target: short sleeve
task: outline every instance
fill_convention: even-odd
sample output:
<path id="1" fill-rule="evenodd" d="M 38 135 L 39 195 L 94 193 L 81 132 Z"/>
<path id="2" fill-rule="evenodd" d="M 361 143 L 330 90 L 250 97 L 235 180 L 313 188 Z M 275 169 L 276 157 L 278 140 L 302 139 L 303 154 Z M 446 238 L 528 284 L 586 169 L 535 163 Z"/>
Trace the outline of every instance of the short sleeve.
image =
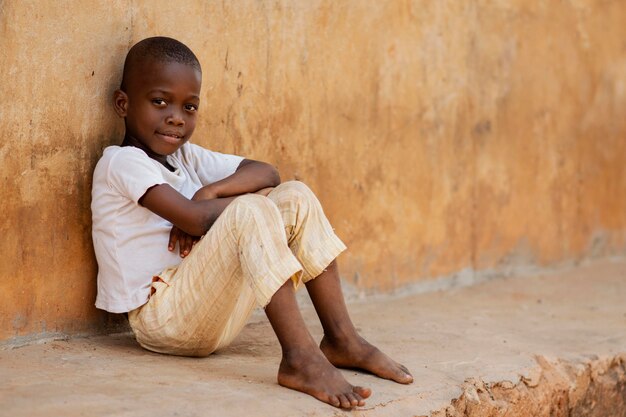
<path id="1" fill-rule="evenodd" d="M 129 147 L 123 149 L 114 156 L 109 165 L 109 171 L 107 177 L 109 182 L 109 186 L 117 191 L 122 195 L 137 203 L 151 186 L 162 184 L 166 182 L 158 166 L 141 150 Z"/>
<path id="2" fill-rule="evenodd" d="M 203 186 L 207 185 L 223 179 L 233 174 L 237 169 L 244 158 L 240 156 L 211 151 L 195 144 L 187 143 L 184 147 L 188 149 L 184 150 L 189 153 L 188 158 L 193 161 L 194 168 Z"/>

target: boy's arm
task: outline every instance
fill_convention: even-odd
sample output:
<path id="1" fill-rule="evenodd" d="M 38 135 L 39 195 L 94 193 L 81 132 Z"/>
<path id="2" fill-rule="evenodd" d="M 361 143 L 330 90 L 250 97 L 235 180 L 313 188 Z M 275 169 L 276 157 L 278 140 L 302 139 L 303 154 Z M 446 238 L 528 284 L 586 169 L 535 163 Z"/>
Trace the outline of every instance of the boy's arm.
<path id="1" fill-rule="evenodd" d="M 280 177 L 278 171 L 272 165 L 259 161 L 244 159 L 233 174 L 221 180 L 203 187 L 193 196 L 192 200 L 205 200 L 217 198 L 231 197 L 249 193 L 253 193 L 268 187 L 274 187 L 280 184 Z"/>
<path id="2" fill-rule="evenodd" d="M 267 195 L 273 186 L 280 184 L 280 178 L 277 170 L 269 164 L 254 160 L 244 159 L 233 174 L 228 177 L 204 187 L 197 191 L 190 201 L 170 186 L 166 184 L 157 185 L 149 189 L 140 199 L 139 203 L 161 217 L 173 223 L 168 246 L 169 251 L 174 250 L 174 246 L 179 243 L 181 256 L 188 254 L 197 239 L 192 237 L 204 235 L 222 212 L 232 200 L 239 195 L 254 192 Z M 185 232 L 186 236 L 179 231 Z"/>
<path id="3" fill-rule="evenodd" d="M 179 244 L 179 248 L 180 256 L 184 258 L 187 254 L 188 255 L 195 244 L 200 238 L 199 236 L 192 235 L 183 231 L 174 225 L 171 229 L 168 244 L 168 250 L 173 252 L 177 243 Z M 272 187 L 268 187 L 260 190 L 255 193 L 261 195 L 266 196 L 270 193 L 273 188 Z M 231 201 L 235 197 L 229 198 Z"/>
<path id="4" fill-rule="evenodd" d="M 139 203 L 161 217 L 169 221 L 175 226 L 186 233 L 193 236 L 201 236 L 209 229 L 218 217 L 227 206 L 236 197 L 219 198 L 215 198 L 208 200 L 189 200 L 169 185 L 167 184 L 161 184 L 152 187 L 139 199 Z"/>

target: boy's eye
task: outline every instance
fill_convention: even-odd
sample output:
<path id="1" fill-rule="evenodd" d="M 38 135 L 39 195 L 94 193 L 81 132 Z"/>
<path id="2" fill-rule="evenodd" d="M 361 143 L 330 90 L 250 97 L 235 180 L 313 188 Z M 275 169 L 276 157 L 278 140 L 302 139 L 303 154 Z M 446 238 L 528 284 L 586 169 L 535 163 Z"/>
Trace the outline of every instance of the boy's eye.
<path id="1" fill-rule="evenodd" d="M 157 106 L 161 107 L 166 105 L 166 103 L 163 99 L 157 98 L 156 99 L 152 99 L 152 103 L 156 105 Z"/>
<path id="2" fill-rule="evenodd" d="M 198 106 L 193 104 L 189 104 L 185 105 L 185 110 L 192 112 L 194 112 L 198 110 Z"/>

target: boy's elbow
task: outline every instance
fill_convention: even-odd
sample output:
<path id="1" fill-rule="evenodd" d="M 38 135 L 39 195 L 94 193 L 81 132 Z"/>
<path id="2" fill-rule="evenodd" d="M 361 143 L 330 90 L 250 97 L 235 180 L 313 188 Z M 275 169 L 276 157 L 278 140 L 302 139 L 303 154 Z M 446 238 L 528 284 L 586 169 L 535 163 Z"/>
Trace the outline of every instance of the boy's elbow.
<path id="1" fill-rule="evenodd" d="M 203 236 L 211 227 L 217 219 L 218 216 L 215 213 L 209 212 L 200 217 L 198 222 L 194 226 L 194 231 L 193 236 Z"/>
<path id="2" fill-rule="evenodd" d="M 275 167 L 274 170 L 274 174 L 272 178 L 272 183 L 271 187 L 278 187 L 280 184 L 280 174 L 279 174 L 277 169 Z"/>
<path id="3" fill-rule="evenodd" d="M 210 227 L 210 225 L 206 224 L 199 224 L 191 226 L 191 227 L 187 233 L 193 236 L 203 236 Z"/>
<path id="4" fill-rule="evenodd" d="M 198 209 L 188 220 L 184 226 L 185 227 L 179 227 L 188 234 L 194 236 L 201 236 L 205 234 L 216 220 L 216 216 L 212 213 L 210 211 Z"/>
<path id="5" fill-rule="evenodd" d="M 251 170 L 250 172 L 255 180 L 255 185 L 261 186 L 262 188 L 269 187 L 275 187 L 280 185 L 281 181 L 279 173 L 276 167 L 266 162 L 246 159 L 239 165 L 238 170 L 245 167 L 246 170 Z"/>
<path id="6" fill-rule="evenodd" d="M 199 219 L 198 221 L 194 221 L 188 222 L 184 224 L 177 225 L 177 227 L 186 233 L 193 236 L 200 236 L 204 235 L 210 226 L 206 224 L 209 223 L 203 219 Z"/>
<path id="7" fill-rule="evenodd" d="M 270 177 L 271 187 L 275 187 L 281 184 L 281 180 L 279 172 L 274 166 L 270 165 L 271 170 L 270 173 Z"/>

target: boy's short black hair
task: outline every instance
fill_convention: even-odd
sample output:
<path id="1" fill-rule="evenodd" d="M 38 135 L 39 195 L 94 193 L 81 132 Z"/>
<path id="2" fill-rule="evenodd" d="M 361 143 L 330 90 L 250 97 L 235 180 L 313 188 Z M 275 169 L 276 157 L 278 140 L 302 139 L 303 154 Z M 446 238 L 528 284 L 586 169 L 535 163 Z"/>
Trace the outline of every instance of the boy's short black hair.
<path id="1" fill-rule="evenodd" d="M 126 57 L 124 65 L 123 76 L 120 88 L 125 91 L 126 87 L 125 83 L 131 70 L 139 63 L 149 59 L 153 59 L 159 62 L 174 62 L 191 66 L 201 73 L 201 67 L 198 59 L 192 51 L 180 41 L 167 37 L 149 37 L 135 44 L 129 51 Z"/>

